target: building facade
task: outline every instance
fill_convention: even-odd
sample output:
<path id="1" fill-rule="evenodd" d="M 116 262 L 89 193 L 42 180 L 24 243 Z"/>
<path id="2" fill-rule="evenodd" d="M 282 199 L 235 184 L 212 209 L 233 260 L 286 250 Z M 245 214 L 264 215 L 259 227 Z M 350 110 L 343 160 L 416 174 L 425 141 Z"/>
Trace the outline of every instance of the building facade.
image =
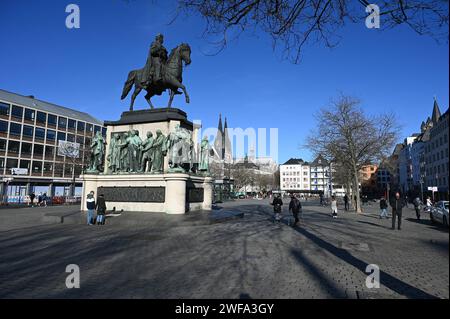
<path id="1" fill-rule="evenodd" d="M 310 189 L 316 191 L 322 191 L 325 196 L 329 196 L 333 193 L 333 189 L 331 181 L 331 166 L 329 162 L 320 155 L 318 155 L 316 159 L 310 163 Z"/>
<path id="2" fill-rule="evenodd" d="M 449 140 L 448 136 L 449 128 L 449 122 L 448 109 L 442 116 L 438 108 L 433 114 L 433 125 L 430 131 L 430 137 L 424 146 L 424 157 L 425 161 L 424 168 L 424 187 L 427 192 L 428 187 L 438 187 L 438 192 L 437 196 L 448 200 L 449 196 Z M 437 103 L 434 104 L 437 107 Z"/>
<path id="3" fill-rule="evenodd" d="M 46 192 L 50 196 L 74 194 L 74 186 L 81 187 L 81 183 L 78 179 L 84 166 L 88 165 L 89 147 L 93 135 L 98 131 L 106 134 L 103 123 L 88 114 L 36 99 L 32 96 L 25 96 L 0 90 L 0 174 L 1 178 L 0 194 L 13 198 L 27 195 L 34 191 Z M 70 158 L 62 156 L 58 145 L 61 141 L 79 144 L 79 154 L 77 158 Z"/>
<path id="4" fill-rule="evenodd" d="M 293 191 L 306 192 L 310 192 L 311 188 L 310 181 L 310 168 L 309 163 L 304 161 L 301 159 L 292 158 L 280 166 L 280 187 L 281 191 L 288 192 Z"/>

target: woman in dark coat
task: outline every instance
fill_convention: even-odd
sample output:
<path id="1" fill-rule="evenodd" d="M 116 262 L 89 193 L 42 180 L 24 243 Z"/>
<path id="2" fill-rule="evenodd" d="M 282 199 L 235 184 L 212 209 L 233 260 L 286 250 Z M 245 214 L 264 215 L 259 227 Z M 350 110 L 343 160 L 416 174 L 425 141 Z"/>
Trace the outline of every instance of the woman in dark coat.
<path id="1" fill-rule="evenodd" d="M 104 197 L 103 193 L 102 195 L 101 193 L 97 199 L 97 203 L 96 207 L 97 213 L 97 224 L 100 225 L 104 225 L 105 223 L 106 205 Z"/>

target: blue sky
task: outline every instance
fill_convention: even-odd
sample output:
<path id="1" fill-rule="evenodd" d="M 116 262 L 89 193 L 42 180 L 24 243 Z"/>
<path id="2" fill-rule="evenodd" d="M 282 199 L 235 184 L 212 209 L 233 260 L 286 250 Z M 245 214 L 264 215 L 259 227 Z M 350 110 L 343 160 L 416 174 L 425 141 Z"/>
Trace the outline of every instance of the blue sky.
<path id="1" fill-rule="evenodd" d="M 301 64 L 293 65 L 272 51 L 271 42 L 264 34 L 245 35 L 233 42 L 217 56 L 204 55 L 213 48 L 202 36 L 204 22 L 198 17 L 183 17 L 168 25 L 175 5 L 173 1 L 130 0 L 75 0 L 71 1 L 51 0 L 36 1 L 2 0 L 0 4 L 0 37 L 2 45 L 0 52 L 0 88 L 25 95 L 34 95 L 40 99 L 88 112 L 100 119 L 115 120 L 128 108 L 129 98 L 124 101 L 120 100 L 123 84 L 129 71 L 144 66 L 149 45 L 157 32 L 165 34 L 165 45 L 169 50 L 182 42 L 188 42 L 192 49 L 192 64 L 185 70 L 183 81 L 191 95 L 191 103 L 187 105 L 182 96 L 175 97 L 174 106 L 187 111 L 190 120 L 201 119 L 204 127 L 216 127 L 219 113 L 227 117 L 230 127 L 279 128 L 279 163 L 293 157 L 301 157 L 310 161 L 311 155 L 307 150 L 299 148 L 314 125 L 314 114 L 319 108 L 327 105 L 332 98 L 342 93 L 359 97 L 367 113 L 394 112 L 399 117 L 404 136 L 418 130 L 422 120 L 431 115 L 435 95 L 443 112 L 448 108 L 449 66 L 448 43 L 439 44 L 430 38 L 417 35 L 405 26 L 383 32 L 365 27 L 364 22 L 349 25 L 341 31 L 342 40 L 337 48 L 329 49 L 319 45 L 311 45 L 305 48 Z M 66 13 L 64 8 L 70 3 L 78 4 L 81 11 L 81 28 L 68 30 L 65 26 Z M 168 99 L 167 95 L 153 98 L 154 105 L 165 106 Z M 143 95 L 137 98 L 136 108 L 147 108 Z"/>

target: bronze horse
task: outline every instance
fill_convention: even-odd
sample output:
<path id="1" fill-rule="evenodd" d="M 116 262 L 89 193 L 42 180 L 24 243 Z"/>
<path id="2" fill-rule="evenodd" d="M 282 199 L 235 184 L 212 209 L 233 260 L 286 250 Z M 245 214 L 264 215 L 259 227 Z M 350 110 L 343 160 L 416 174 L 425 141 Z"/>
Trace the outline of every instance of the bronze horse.
<path id="1" fill-rule="evenodd" d="M 143 80 L 147 80 L 142 78 L 144 69 L 143 68 L 129 72 L 128 78 L 124 86 L 121 98 L 123 100 L 129 93 L 134 84 L 135 89 L 131 98 L 130 111 L 133 111 L 134 102 L 139 93 L 144 89 L 147 91 L 145 98 L 152 109 L 155 109 L 150 99 L 155 95 L 160 95 L 169 88 L 170 92 L 170 96 L 168 106 L 170 108 L 175 94 L 183 94 L 177 90 L 181 88 L 185 95 L 186 103 L 191 102 L 185 86 L 182 84 L 183 60 L 186 66 L 191 63 L 191 57 L 190 59 L 191 49 L 187 43 L 182 43 L 171 51 L 171 52 L 163 68 L 162 82 L 155 83 L 152 78 L 151 84 L 146 87 L 142 85 Z"/>

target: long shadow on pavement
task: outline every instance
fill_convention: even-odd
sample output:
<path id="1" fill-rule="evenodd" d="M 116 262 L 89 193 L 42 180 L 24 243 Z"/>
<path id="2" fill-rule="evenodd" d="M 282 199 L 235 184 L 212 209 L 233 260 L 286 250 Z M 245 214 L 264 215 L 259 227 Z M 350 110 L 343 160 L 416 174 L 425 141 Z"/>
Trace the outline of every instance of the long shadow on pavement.
<path id="1" fill-rule="evenodd" d="M 339 248 L 327 242 L 306 230 L 302 228 L 295 228 L 296 231 L 310 240 L 320 247 L 326 250 L 335 256 L 350 264 L 364 273 L 367 274 L 365 271 L 368 264 L 352 255 L 344 249 Z M 395 292 L 408 298 L 423 299 L 437 299 L 437 297 L 427 293 L 420 289 L 412 286 L 398 279 L 383 271 L 380 271 L 380 283 Z"/>

